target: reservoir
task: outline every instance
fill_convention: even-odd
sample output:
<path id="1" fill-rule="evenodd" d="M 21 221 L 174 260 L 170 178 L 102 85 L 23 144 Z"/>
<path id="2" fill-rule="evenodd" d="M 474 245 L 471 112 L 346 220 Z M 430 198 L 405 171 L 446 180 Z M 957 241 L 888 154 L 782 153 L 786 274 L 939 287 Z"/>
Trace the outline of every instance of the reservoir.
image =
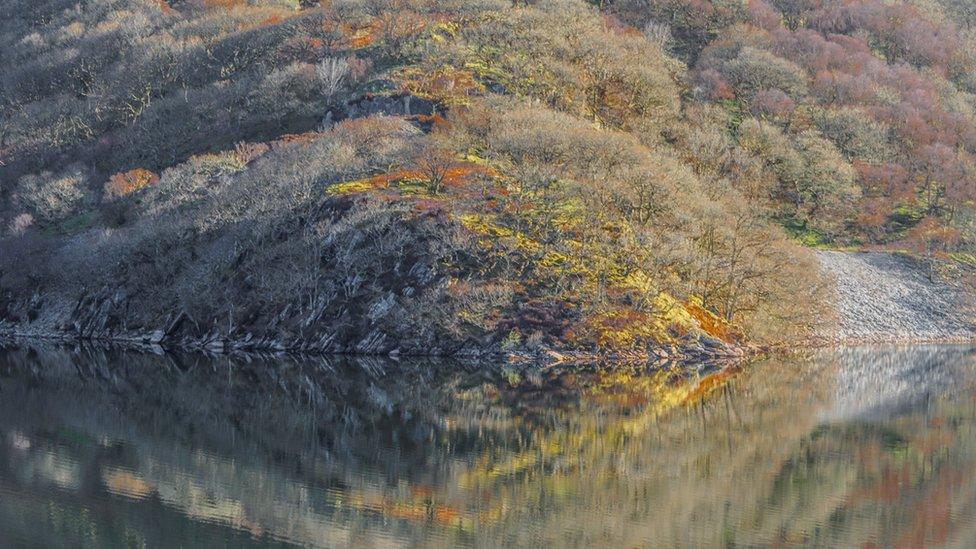
<path id="1" fill-rule="evenodd" d="M 240 358 L 55 347 L 10 347 L 0 350 L 0 546 L 93 547 L 436 547 L 441 546 L 736 547 L 781 546 L 908 547 L 924 545 L 971 546 L 976 538 L 976 355 L 970 346 L 847 347 L 771 358 L 738 368 L 674 371 L 622 365 L 512 371 L 465 363 L 321 358 Z"/>

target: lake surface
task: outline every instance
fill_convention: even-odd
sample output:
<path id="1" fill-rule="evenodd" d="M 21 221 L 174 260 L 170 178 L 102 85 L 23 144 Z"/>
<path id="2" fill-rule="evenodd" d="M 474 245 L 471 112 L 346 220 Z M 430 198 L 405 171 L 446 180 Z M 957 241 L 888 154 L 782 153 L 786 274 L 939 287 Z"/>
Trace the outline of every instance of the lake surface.
<path id="1" fill-rule="evenodd" d="M 856 547 L 973 546 L 976 541 L 976 353 L 972 347 L 919 346 L 849 348 L 765 361 L 743 369 L 688 375 L 626 367 L 574 371 L 532 371 L 495 376 L 462 364 L 321 360 L 250 360 L 61 349 L 0 349 L 0 546 L 27 547 L 472 546 L 833 546 Z"/>

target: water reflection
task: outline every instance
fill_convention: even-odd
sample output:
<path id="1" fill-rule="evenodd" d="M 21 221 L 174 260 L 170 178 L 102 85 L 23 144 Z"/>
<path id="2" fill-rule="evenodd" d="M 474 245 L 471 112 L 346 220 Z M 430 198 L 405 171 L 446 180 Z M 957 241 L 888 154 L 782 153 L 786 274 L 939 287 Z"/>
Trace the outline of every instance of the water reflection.
<path id="1" fill-rule="evenodd" d="M 881 352 L 875 347 L 858 347 L 829 351 L 844 366 L 837 371 L 836 394 L 826 419 L 845 420 L 873 418 L 881 419 L 919 406 L 931 398 L 945 397 L 958 391 L 967 389 L 965 382 L 970 373 L 969 369 L 957 367 L 962 364 L 971 362 L 972 349 L 967 347 L 912 346 Z"/>
<path id="2" fill-rule="evenodd" d="M 927 543 L 970 545 L 976 538 L 976 435 L 976 373 L 972 348 L 926 347 L 827 350 L 802 358 L 774 359 L 748 368 L 688 376 L 627 366 L 574 371 L 532 370 L 497 378 L 472 365 L 323 360 L 251 360 L 54 349 L 0 350 L 0 539 L 14 545 L 115 547 L 141 544 L 185 547 L 299 545 L 324 546 L 583 545 L 748 546 L 786 544 L 860 546 L 914 546 Z"/>

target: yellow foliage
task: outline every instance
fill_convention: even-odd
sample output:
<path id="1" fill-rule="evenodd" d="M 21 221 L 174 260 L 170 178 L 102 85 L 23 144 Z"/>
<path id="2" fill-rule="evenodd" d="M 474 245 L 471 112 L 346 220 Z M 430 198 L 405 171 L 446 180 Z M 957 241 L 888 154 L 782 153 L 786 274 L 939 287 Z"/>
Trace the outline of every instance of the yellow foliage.
<path id="1" fill-rule="evenodd" d="M 508 72 L 504 71 L 499 68 L 492 66 L 481 60 L 472 60 L 464 63 L 464 68 L 471 71 L 481 79 L 504 83 L 511 81 L 514 77 Z"/>
<path id="2" fill-rule="evenodd" d="M 462 159 L 467 162 L 479 166 L 486 167 L 490 167 L 490 162 L 485 158 L 481 156 L 475 151 L 469 151 L 468 153 L 462 156 Z"/>
<path id="3" fill-rule="evenodd" d="M 972 266 L 976 266 L 976 255 L 960 252 L 954 252 L 948 254 L 950 258 L 956 261 L 965 265 Z"/>
<path id="4" fill-rule="evenodd" d="M 654 284 L 650 277 L 645 272 L 640 270 L 636 270 L 626 275 L 620 282 L 620 286 L 626 289 L 642 294 L 651 294 L 654 289 Z"/>
<path id="5" fill-rule="evenodd" d="M 585 319 L 577 336 L 591 337 L 601 348 L 616 349 L 623 349 L 639 347 L 649 343 L 664 344 L 676 344 L 676 336 L 692 333 L 699 333 L 701 329 L 699 322 L 688 310 L 685 305 L 668 294 L 659 292 L 652 301 L 652 312 L 642 312 L 627 308 L 620 308 L 591 315 Z M 628 278 L 636 291 L 648 291 L 652 286 L 649 278 L 641 273 Z"/>
<path id="6" fill-rule="evenodd" d="M 542 245 L 523 233 L 520 232 L 515 234 L 516 248 L 525 253 L 531 255 L 536 255 L 542 251 Z"/>
<path id="7" fill-rule="evenodd" d="M 442 21 L 435 24 L 430 31 L 432 38 L 438 39 L 442 41 L 448 38 L 453 38 L 457 36 L 460 27 L 457 23 L 450 21 Z"/>
<path id="8" fill-rule="evenodd" d="M 510 230 L 502 226 L 495 224 L 489 216 L 477 214 L 465 214 L 458 217 L 461 224 L 466 228 L 471 231 L 481 235 L 498 237 L 511 237 L 514 233 Z"/>
<path id="9" fill-rule="evenodd" d="M 690 406 L 730 381 L 739 370 L 731 368 L 700 378 L 690 378 L 675 370 L 658 370 L 648 375 L 644 370 L 617 367 L 600 371 L 580 386 L 583 405 L 622 407 L 631 412 L 617 421 L 584 426 L 583 428 L 534 433 L 536 442 L 531 448 L 504 455 L 488 453 L 478 457 L 473 464 L 459 475 L 458 486 L 467 489 L 486 486 L 505 478 L 516 478 L 545 464 L 562 462 L 569 456 L 576 459 L 617 440 L 639 437 L 655 427 L 661 414 L 683 407 Z"/>
<path id="10" fill-rule="evenodd" d="M 404 90 L 416 96 L 454 106 L 468 105 L 470 95 L 484 92 L 484 86 L 477 80 L 471 71 L 456 68 L 448 65 L 438 67 L 428 70 L 418 67 L 407 67 L 396 72 L 393 76 Z"/>
<path id="11" fill-rule="evenodd" d="M 685 334 L 695 332 L 700 328 L 698 322 L 687 310 L 683 305 L 673 297 L 667 294 L 662 292 L 655 297 L 653 304 L 656 315 L 656 324 L 663 330 L 673 329 L 680 334 Z"/>
<path id="12" fill-rule="evenodd" d="M 363 179 L 349 182 L 334 184 L 326 188 L 325 193 L 330 196 L 339 196 L 362 193 L 375 189 L 374 183 L 369 179 Z"/>
<path id="13" fill-rule="evenodd" d="M 230 9 L 246 5 L 244 0 L 202 0 L 203 7 L 207 9 Z"/>
<path id="14" fill-rule="evenodd" d="M 556 268 L 566 264 L 569 262 L 569 258 L 565 255 L 558 252 L 551 251 L 546 254 L 543 257 L 539 262 L 540 266 L 550 268 Z"/>
<path id="15" fill-rule="evenodd" d="M 585 322 L 586 327 L 594 334 L 598 345 L 603 348 L 609 348 L 622 349 L 633 348 L 649 341 L 656 341 L 660 335 L 658 328 L 652 315 L 628 309 L 618 309 L 589 317 Z"/>
<path id="16" fill-rule="evenodd" d="M 422 177 L 405 177 L 405 178 L 398 180 L 396 187 L 401 194 L 412 196 L 424 197 L 431 196 L 431 192 L 427 180 Z"/>

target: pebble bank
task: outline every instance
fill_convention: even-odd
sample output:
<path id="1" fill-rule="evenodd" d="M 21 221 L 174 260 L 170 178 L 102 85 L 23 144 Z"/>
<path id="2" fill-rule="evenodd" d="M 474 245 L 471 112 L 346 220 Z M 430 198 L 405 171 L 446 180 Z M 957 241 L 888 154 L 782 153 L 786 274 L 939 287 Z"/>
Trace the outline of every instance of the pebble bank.
<path id="1" fill-rule="evenodd" d="M 959 288 L 946 282 L 929 280 L 925 268 L 912 258 L 899 254 L 876 252 L 849 253 L 845 252 L 817 252 L 823 272 L 833 280 L 836 289 L 835 304 L 839 325 L 819 334 L 824 339 L 836 342 L 934 342 L 967 341 L 976 339 L 976 330 L 971 298 Z"/>

